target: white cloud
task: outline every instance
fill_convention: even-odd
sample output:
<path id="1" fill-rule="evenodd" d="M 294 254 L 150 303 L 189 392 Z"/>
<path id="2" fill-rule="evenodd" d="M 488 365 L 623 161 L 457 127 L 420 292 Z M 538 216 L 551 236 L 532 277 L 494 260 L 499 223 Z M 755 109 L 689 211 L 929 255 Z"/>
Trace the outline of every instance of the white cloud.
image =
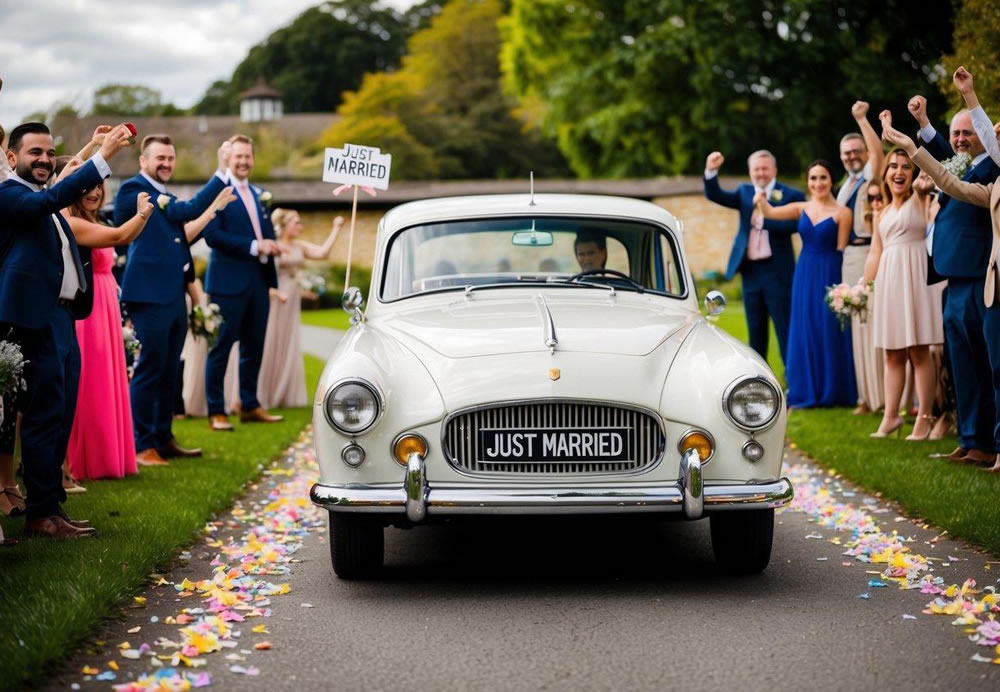
<path id="1" fill-rule="evenodd" d="M 9 130 L 29 113 L 46 109 L 58 101 L 87 106 L 96 87 L 110 83 L 142 84 L 160 91 L 164 100 L 186 108 L 196 103 L 214 80 L 227 79 L 251 47 L 309 7 L 319 4 L 320 0 L 222 0 L 173 0 L 155 5 L 117 0 L 34 0 L 30 3 L 0 0 L 0 67 L 4 87 L 0 95 L 0 123 Z M 405 10 L 416 0 L 387 0 L 383 3 Z"/>

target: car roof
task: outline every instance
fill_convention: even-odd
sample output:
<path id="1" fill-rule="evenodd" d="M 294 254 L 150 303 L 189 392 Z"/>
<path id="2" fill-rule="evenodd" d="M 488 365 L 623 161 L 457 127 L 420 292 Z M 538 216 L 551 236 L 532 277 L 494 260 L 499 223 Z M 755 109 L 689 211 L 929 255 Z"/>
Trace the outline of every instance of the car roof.
<path id="1" fill-rule="evenodd" d="M 675 217 L 662 207 L 647 201 L 624 197 L 582 194 L 536 194 L 532 197 L 528 194 L 507 194 L 451 197 L 422 200 L 408 203 L 395 207 L 385 214 L 383 230 L 390 235 L 400 229 L 419 224 L 456 219 L 514 215 L 570 215 L 575 216 L 622 217 L 653 220 L 665 225 L 679 235 L 680 225 Z"/>

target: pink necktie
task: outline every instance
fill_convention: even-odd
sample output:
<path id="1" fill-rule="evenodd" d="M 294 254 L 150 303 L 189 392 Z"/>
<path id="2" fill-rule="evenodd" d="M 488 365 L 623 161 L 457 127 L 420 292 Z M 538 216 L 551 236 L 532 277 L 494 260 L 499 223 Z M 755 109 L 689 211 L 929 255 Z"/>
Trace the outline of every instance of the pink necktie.
<path id="1" fill-rule="evenodd" d="M 238 190 L 252 224 L 255 235 L 258 241 L 263 239 L 257 210 L 255 201 L 249 188 L 249 184 L 245 181 L 237 185 Z"/>

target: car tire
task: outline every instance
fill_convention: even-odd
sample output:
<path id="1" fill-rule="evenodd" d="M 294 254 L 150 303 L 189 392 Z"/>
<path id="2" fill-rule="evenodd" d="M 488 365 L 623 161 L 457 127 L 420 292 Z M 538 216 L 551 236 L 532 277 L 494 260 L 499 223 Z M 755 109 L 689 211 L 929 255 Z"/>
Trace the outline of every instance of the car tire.
<path id="1" fill-rule="evenodd" d="M 384 552 L 384 528 L 380 521 L 362 515 L 334 512 L 330 512 L 330 549 L 333 570 L 339 578 L 349 580 L 370 578 L 376 576 L 383 566 Z"/>
<path id="2" fill-rule="evenodd" d="M 721 512 L 710 516 L 710 525 L 712 544 L 717 563 L 729 573 L 738 574 L 756 574 L 761 572 L 768 566 L 772 548 L 774 517 L 774 509 Z"/>

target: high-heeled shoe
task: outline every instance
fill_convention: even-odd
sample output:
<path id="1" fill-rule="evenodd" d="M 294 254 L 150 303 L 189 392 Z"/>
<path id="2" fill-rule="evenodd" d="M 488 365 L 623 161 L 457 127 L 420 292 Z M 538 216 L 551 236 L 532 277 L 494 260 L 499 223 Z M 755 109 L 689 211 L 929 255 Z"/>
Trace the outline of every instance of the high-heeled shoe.
<path id="1" fill-rule="evenodd" d="M 915 432 L 908 435 L 904 438 L 907 441 L 924 441 L 928 440 L 930 434 L 933 429 L 934 418 L 929 415 L 924 415 L 918 417 L 914 424 L 914 430 L 916 427 L 916 423 L 923 419 L 928 421 L 928 427 L 926 433 L 923 435 L 918 436 Z"/>
<path id="2" fill-rule="evenodd" d="M 865 415 L 871 413 L 873 413 L 866 402 L 862 402 L 852 411 L 852 415 Z"/>
<path id="3" fill-rule="evenodd" d="M 15 485 L 4 488 L 3 491 L 11 507 L 7 516 L 12 517 L 20 517 L 25 513 L 26 507 L 25 498 L 21 492 L 19 486 Z"/>
<path id="4" fill-rule="evenodd" d="M 897 437 L 901 436 L 904 422 L 902 418 L 900 418 L 897 424 L 887 430 L 883 431 L 880 429 L 875 432 L 870 434 L 870 438 L 886 438 L 896 432 Z"/>
<path id="5" fill-rule="evenodd" d="M 940 440 L 949 433 L 953 424 L 951 413 L 943 413 L 937 420 L 932 428 L 930 435 L 928 437 L 929 440 Z"/>

